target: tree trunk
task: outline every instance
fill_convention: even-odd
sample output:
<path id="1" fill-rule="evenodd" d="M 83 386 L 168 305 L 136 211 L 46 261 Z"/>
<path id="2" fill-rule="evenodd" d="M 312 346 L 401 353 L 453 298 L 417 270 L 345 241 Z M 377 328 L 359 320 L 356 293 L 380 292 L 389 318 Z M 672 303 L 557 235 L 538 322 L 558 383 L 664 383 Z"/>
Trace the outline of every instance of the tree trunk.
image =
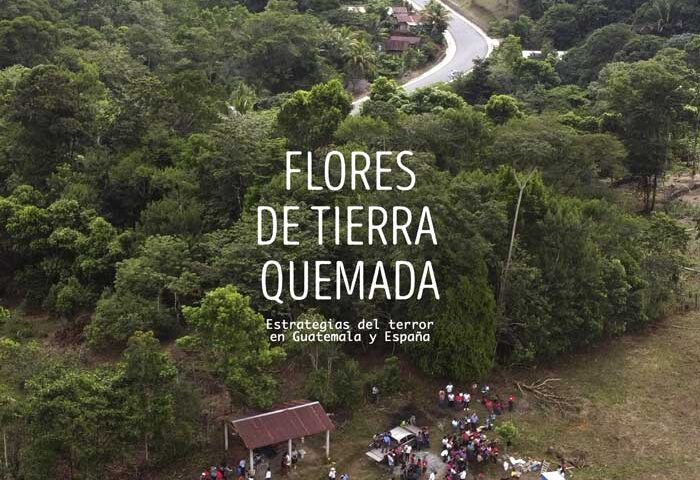
<path id="1" fill-rule="evenodd" d="M 6 429 L 3 429 L 3 442 L 4 460 L 5 470 L 9 469 L 8 449 L 7 440 Z"/>
<path id="2" fill-rule="evenodd" d="M 643 208 L 644 212 L 650 212 L 651 187 L 651 183 L 650 176 L 644 175 L 641 179 L 641 188 L 643 199 Z"/>
<path id="3" fill-rule="evenodd" d="M 692 156 L 692 179 L 694 180 L 697 172 L 698 166 L 698 159 L 699 161 L 698 152 L 698 142 L 700 135 L 700 117 L 696 119 L 695 129 L 693 141 Z"/>
<path id="4" fill-rule="evenodd" d="M 649 213 L 653 211 L 655 207 L 656 199 L 657 186 L 658 174 L 654 174 L 653 178 L 652 187 L 652 195 L 651 202 L 649 210 Z"/>
<path id="5" fill-rule="evenodd" d="M 510 241 L 508 253 L 505 266 L 502 273 L 498 295 L 498 306 L 501 307 L 505 304 L 505 294 L 507 283 L 507 278 L 512 260 L 512 256 L 516 234 L 520 208 L 524 191 L 528 183 L 536 169 L 533 169 L 527 176 L 522 183 L 514 171 L 514 175 L 519 188 L 519 192 L 513 221 Z"/>

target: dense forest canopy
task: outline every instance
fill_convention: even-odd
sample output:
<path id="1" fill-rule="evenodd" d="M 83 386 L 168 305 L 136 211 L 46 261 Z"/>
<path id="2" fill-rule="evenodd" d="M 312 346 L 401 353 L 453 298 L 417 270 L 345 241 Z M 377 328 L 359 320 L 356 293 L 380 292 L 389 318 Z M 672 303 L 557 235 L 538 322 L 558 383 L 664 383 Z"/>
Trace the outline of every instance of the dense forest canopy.
<path id="1" fill-rule="evenodd" d="M 486 375 L 496 365 L 522 365 L 555 357 L 658 321 L 674 299 L 690 233 L 657 207 L 657 188 L 668 170 L 679 165 L 697 171 L 700 128 L 700 5 L 694 0 L 626 0 L 524 1 L 525 15 L 493 26 L 503 40 L 494 53 L 448 84 L 406 92 L 396 79 L 436 59 L 444 47 L 445 9 L 433 1 L 415 34 L 423 37 L 422 45 L 397 56 L 380 48 L 392 28 L 388 0 L 370 0 L 363 12 L 353 12 L 336 0 L 271 1 L 187 0 L 101 1 L 17 0 L 0 4 L 0 299 L 0 390 L 0 427 L 11 436 L 7 469 L 19 478 L 105 478 L 159 465 L 200 443 L 197 376 L 206 374 L 227 388 L 235 404 L 266 408 L 279 397 L 277 367 L 287 357 L 310 358 L 306 392 L 332 408 L 352 408 L 366 378 L 350 351 L 334 345 L 270 345 L 264 328 L 264 317 L 358 319 L 371 317 L 434 320 L 432 344 L 407 346 L 403 353 L 424 371 L 461 381 Z M 443 296 L 440 301 L 357 300 L 268 302 L 259 291 L 259 267 L 270 257 L 288 262 L 318 259 L 351 262 L 432 261 Z M 258 205 L 408 205 L 417 216 L 424 205 L 431 207 L 439 244 L 388 247 L 315 245 L 312 218 L 301 218 L 303 242 L 297 247 L 257 247 L 255 210 Z M 417 183 L 411 192 L 309 192 L 302 183 L 284 189 L 285 150 L 301 148 L 322 155 L 329 151 L 412 150 Z M 61 348 L 44 348 L 26 313 L 60 324 Z M 638 185 L 637 203 L 609 187 L 622 179 Z M 351 93 L 370 82 L 369 99 L 352 115 Z M 371 379 L 389 391 L 394 359 Z M 85 362 L 84 345 L 94 354 L 115 356 L 115 362 Z M 538 57 L 523 57 L 523 45 L 543 50 Z M 561 60 L 554 50 L 568 50 Z"/>

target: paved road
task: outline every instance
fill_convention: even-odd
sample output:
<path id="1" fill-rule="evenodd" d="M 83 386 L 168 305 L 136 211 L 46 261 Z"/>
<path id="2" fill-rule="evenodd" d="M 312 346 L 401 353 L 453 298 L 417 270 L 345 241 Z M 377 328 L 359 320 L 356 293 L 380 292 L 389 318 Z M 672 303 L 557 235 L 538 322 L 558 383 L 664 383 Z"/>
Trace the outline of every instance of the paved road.
<path id="1" fill-rule="evenodd" d="M 455 71 L 464 72 L 471 70 L 475 59 L 487 57 L 491 53 L 490 41 L 486 34 L 474 24 L 445 4 L 450 14 L 450 21 L 446 37 L 448 44 L 446 58 L 437 65 L 424 74 L 410 81 L 403 86 L 410 91 L 437 83 L 449 81 L 451 72 Z M 422 8 L 429 0 L 411 0 L 417 8 Z"/>
<path id="2" fill-rule="evenodd" d="M 450 81 L 451 73 L 455 71 L 464 72 L 471 70 L 474 60 L 478 58 L 485 58 L 491 53 L 493 42 L 481 29 L 448 6 L 444 4 L 450 15 L 450 22 L 445 37 L 447 42 L 447 46 L 445 58 L 427 71 L 402 85 L 408 92 L 437 83 Z M 369 98 L 364 96 L 353 102 L 353 114 L 359 113 L 361 104 Z M 429 0 L 411 0 L 415 7 L 421 9 Z"/>

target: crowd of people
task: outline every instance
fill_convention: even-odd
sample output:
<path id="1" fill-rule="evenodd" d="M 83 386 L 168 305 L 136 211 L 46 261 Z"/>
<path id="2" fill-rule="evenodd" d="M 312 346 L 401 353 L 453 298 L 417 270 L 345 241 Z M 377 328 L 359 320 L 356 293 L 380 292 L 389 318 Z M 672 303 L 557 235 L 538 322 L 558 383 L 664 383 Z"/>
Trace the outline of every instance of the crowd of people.
<path id="1" fill-rule="evenodd" d="M 480 390 L 477 384 L 473 384 L 467 391 L 458 391 L 451 382 L 438 391 L 438 404 L 440 408 L 453 410 L 458 413 L 451 420 L 452 431 L 443 437 L 440 456 L 442 461 L 446 466 L 444 480 L 462 480 L 468 478 L 470 464 L 499 463 L 500 448 L 497 442 L 488 438 L 486 433 L 492 430 L 498 417 L 506 411 L 513 412 L 515 401 L 514 395 L 509 395 L 504 401 L 499 395 L 492 392 L 489 385 L 483 385 Z M 392 438 L 391 432 L 387 431 L 376 434 L 369 445 L 370 449 L 380 449 L 384 460 L 393 473 L 400 467 L 400 479 L 405 480 L 437 480 L 437 470 L 429 465 L 428 455 L 419 453 L 430 448 L 430 432 L 426 427 L 417 430 L 414 441 L 400 443 Z M 254 475 L 251 469 L 246 469 L 246 460 L 241 460 L 235 468 L 230 468 L 224 463 L 217 467 L 213 466 L 201 474 L 200 480 L 254 480 Z M 284 477 L 295 468 L 301 456 L 295 448 L 290 456 L 288 452 L 282 456 L 280 474 Z M 339 476 L 333 466 L 328 473 L 328 480 L 350 480 L 347 472 Z M 483 421 L 472 405 L 477 400 L 486 411 Z M 403 422 L 400 426 L 415 425 L 415 417 Z M 263 477 L 268 480 L 272 479 L 272 472 L 268 467 Z M 372 391 L 373 396 L 379 392 Z"/>
<path id="2" fill-rule="evenodd" d="M 454 385 L 449 382 L 445 387 L 438 392 L 438 405 L 442 408 L 447 408 L 461 410 L 469 410 L 473 397 L 478 392 L 478 384 L 472 384 L 470 391 L 464 392 L 456 392 Z M 498 394 L 492 394 L 491 389 L 489 385 L 483 385 L 480 391 L 481 395 L 480 402 L 490 415 L 500 415 L 506 408 L 512 412 L 514 408 L 515 397 L 511 394 L 504 402 Z"/>
<path id="3" fill-rule="evenodd" d="M 209 470 L 204 470 L 200 476 L 200 480 L 254 480 L 253 472 L 246 468 L 246 460 L 242 460 L 233 468 L 229 467 L 224 461 L 218 466 L 211 466 Z"/>
<path id="4" fill-rule="evenodd" d="M 500 448 L 497 441 L 487 439 L 487 432 L 492 430 L 498 416 L 506 410 L 513 412 L 516 399 L 511 394 L 504 402 L 498 394 L 493 393 L 489 385 L 483 385 L 479 391 L 477 384 L 473 384 L 468 391 L 457 391 L 452 383 L 448 383 L 445 387 L 438 392 L 438 406 L 455 410 L 460 413 L 454 417 L 451 422 L 452 432 L 442 438 L 441 460 L 447 465 L 445 476 L 445 480 L 460 480 L 468 478 L 469 464 L 485 464 L 490 462 L 495 464 L 499 462 Z M 480 402 L 487 411 L 483 422 L 471 404 L 480 392 Z"/>
<path id="5" fill-rule="evenodd" d="M 497 441 L 487 438 L 487 432 L 493 430 L 497 418 L 505 412 L 514 410 L 515 398 L 511 395 L 504 399 L 490 390 L 490 385 L 483 385 L 480 390 L 476 383 L 465 391 L 458 391 L 451 382 L 438 391 L 438 404 L 440 408 L 452 410 L 456 412 L 451 422 L 452 432 L 442 437 L 441 459 L 446 466 L 444 480 L 460 480 L 468 478 L 469 464 L 499 463 L 500 448 Z M 392 471 L 399 466 L 402 480 L 416 480 L 421 479 L 436 480 L 438 475 L 435 468 L 429 466 L 427 455 L 421 455 L 416 452 L 430 447 L 430 432 L 423 427 L 417 434 L 414 442 L 400 443 L 393 439 L 389 430 L 375 435 L 369 446 L 372 449 L 380 449 L 384 460 Z M 483 420 L 472 406 L 473 402 L 479 402 L 486 411 Z"/>

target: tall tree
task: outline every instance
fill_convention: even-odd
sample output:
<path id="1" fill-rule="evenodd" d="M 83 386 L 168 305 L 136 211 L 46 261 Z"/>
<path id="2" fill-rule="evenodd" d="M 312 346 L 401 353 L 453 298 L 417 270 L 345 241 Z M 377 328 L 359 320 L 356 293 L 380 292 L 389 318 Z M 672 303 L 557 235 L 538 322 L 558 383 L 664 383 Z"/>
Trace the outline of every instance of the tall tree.
<path id="1" fill-rule="evenodd" d="M 270 407 L 276 396 L 276 381 L 271 373 L 271 368 L 286 355 L 281 348 L 271 346 L 263 316 L 253 310 L 250 306 L 249 298 L 242 296 L 232 285 L 213 290 L 206 295 L 198 307 L 185 307 L 183 311 L 187 322 L 194 328 L 194 335 L 179 340 L 179 344 L 187 348 L 191 348 L 204 355 L 211 367 L 225 383 L 232 398 L 249 405 L 260 407 Z"/>
<path id="2" fill-rule="evenodd" d="M 22 16 L 9 20 L 0 20 L 0 69 L 15 64 L 20 64 L 30 68 L 42 63 L 48 63 L 50 57 L 58 44 L 58 34 L 55 25 L 50 22 L 36 19 L 29 16 Z"/>
<path id="3" fill-rule="evenodd" d="M 291 145 L 309 149 L 313 149 L 328 143 L 340 122 L 351 112 L 351 98 L 345 91 L 341 83 L 335 79 L 326 83 L 317 85 L 309 91 L 300 90 L 294 93 L 282 106 L 278 115 L 278 122 L 281 130 L 288 139 Z"/>
<path id="4" fill-rule="evenodd" d="M 176 426 L 176 395 L 177 369 L 167 355 L 160 350 L 160 344 L 151 332 L 138 331 L 131 336 L 126 349 L 123 354 L 123 361 L 121 367 L 121 383 L 125 389 L 126 405 L 126 418 L 129 423 L 129 430 L 134 439 L 141 442 L 146 463 L 151 460 L 154 443 L 159 444 L 167 443 L 169 438 L 173 437 Z"/>
<path id="5" fill-rule="evenodd" d="M 600 77 L 603 87 L 600 93 L 600 97 L 612 112 L 621 115 L 623 131 L 622 136 L 629 153 L 629 168 L 632 173 L 639 177 L 645 211 L 654 210 L 658 180 L 666 168 L 669 152 L 671 135 L 674 129 L 674 120 L 681 110 L 686 93 L 683 87 L 684 78 L 674 66 L 656 59 L 631 64 L 615 63 L 605 68 Z"/>
<path id="6" fill-rule="evenodd" d="M 430 36 L 437 41 L 442 42 L 444 32 L 446 31 L 449 24 L 450 18 L 449 12 L 446 7 L 436 0 L 429 0 L 422 13 L 424 24 L 428 29 Z"/>
<path id="7" fill-rule="evenodd" d="M 357 82 L 363 80 L 371 80 L 376 68 L 376 54 L 373 48 L 365 39 L 360 38 L 358 39 L 353 39 L 347 47 L 346 52 L 346 64 L 345 69 L 351 90 L 355 90 Z"/>

